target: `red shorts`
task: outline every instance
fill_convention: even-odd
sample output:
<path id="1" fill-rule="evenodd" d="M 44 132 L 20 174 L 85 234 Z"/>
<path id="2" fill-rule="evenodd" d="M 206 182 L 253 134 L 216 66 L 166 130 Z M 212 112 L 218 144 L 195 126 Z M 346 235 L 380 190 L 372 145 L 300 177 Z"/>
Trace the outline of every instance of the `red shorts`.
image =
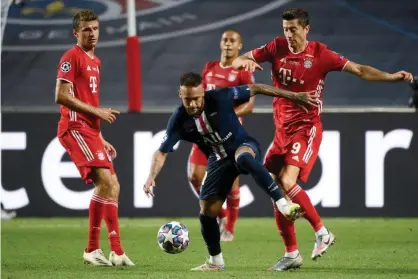
<path id="1" fill-rule="evenodd" d="M 192 164 L 198 165 L 207 166 L 208 161 L 206 156 L 195 143 L 192 146 L 191 152 L 189 156 L 189 163 Z M 242 125 L 243 122 L 243 118 L 241 117 L 238 117 Z"/>
<path id="2" fill-rule="evenodd" d="M 59 141 L 66 150 L 79 171 L 81 177 L 87 185 L 93 183 L 91 176 L 91 172 L 93 167 L 109 168 L 112 175 L 115 173 L 111 157 L 106 151 L 99 135 L 99 134 L 83 130 L 67 130 L 59 136 Z"/>
<path id="3" fill-rule="evenodd" d="M 192 147 L 189 157 L 189 163 L 192 164 L 198 165 L 207 166 L 208 161 L 206 156 L 196 144 L 193 144 Z"/>
<path id="4" fill-rule="evenodd" d="M 322 139 L 322 123 L 317 123 L 309 128 L 300 130 L 290 136 L 280 134 L 276 135 L 273 143 L 266 154 L 264 165 L 268 170 L 271 173 L 278 176 L 284 165 L 293 165 L 300 168 L 299 179 L 306 183 L 316 160 L 318 155 L 319 149 Z"/>

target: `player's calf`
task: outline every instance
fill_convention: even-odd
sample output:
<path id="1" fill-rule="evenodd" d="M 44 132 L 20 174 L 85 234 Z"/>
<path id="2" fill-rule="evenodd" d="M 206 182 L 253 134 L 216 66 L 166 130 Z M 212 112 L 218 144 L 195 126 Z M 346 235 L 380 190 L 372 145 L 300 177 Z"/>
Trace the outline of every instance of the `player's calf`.
<path id="1" fill-rule="evenodd" d="M 228 194 L 226 203 L 227 205 L 227 222 L 225 226 L 225 231 L 226 231 L 233 235 L 235 227 L 235 224 L 238 218 L 239 211 L 240 197 L 240 189 L 238 177 L 234 182 L 234 184 L 230 193 Z"/>
<path id="2" fill-rule="evenodd" d="M 259 161 L 255 159 L 256 155 L 252 148 L 247 146 L 243 146 L 238 149 L 235 156 L 236 161 L 241 168 L 249 173 L 254 179 L 259 187 L 261 187 L 278 205 L 279 210 L 287 217 L 291 218 L 294 216 L 299 215 L 300 210 L 300 206 L 295 203 L 278 203 L 282 196 L 280 188 L 273 179 L 270 174 L 267 170 Z"/>
<path id="3" fill-rule="evenodd" d="M 302 211 L 304 213 L 305 217 L 311 224 L 315 231 L 318 231 L 323 226 L 320 217 L 315 208 L 312 204 L 310 199 L 306 192 L 296 183 L 300 172 L 300 168 L 292 165 L 286 165 L 283 170 L 279 176 L 279 181 L 280 185 L 285 189 L 286 194 L 291 201 L 300 205 L 301 209 L 296 216 L 292 216 L 291 220 L 294 220 L 301 216 Z M 285 205 L 288 203 L 284 198 L 280 202 L 281 205 Z"/>
<path id="4" fill-rule="evenodd" d="M 98 191 L 102 192 L 102 193 L 106 191 L 106 198 L 104 203 L 103 212 L 103 217 L 106 223 L 111 250 L 121 257 L 124 253 L 121 245 L 120 238 L 120 232 L 118 216 L 118 204 L 119 192 L 120 186 L 116 174 L 112 174 L 110 169 L 102 168 L 95 168 L 94 171 L 94 182 Z"/>
<path id="5" fill-rule="evenodd" d="M 199 218 L 201 225 L 201 231 L 202 235 L 207 247 L 210 256 L 206 263 L 191 270 L 219 270 L 224 268 L 224 261 L 223 256 L 221 251 L 220 238 L 220 233 L 218 224 L 216 218 L 223 203 L 223 201 L 214 197 L 210 197 L 206 200 L 201 200 L 201 210 Z"/>

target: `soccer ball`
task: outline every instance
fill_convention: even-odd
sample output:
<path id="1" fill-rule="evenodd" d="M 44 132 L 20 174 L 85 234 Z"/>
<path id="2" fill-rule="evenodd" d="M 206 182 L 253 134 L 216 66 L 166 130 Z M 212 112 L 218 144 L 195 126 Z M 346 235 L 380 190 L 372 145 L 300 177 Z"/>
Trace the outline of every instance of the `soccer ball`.
<path id="1" fill-rule="evenodd" d="M 160 248 L 167 253 L 172 254 L 177 254 L 183 252 L 188 247 L 189 243 L 189 231 L 185 225 L 175 221 L 173 221 L 168 223 L 161 226 L 158 232 L 157 237 L 158 243 Z"/>

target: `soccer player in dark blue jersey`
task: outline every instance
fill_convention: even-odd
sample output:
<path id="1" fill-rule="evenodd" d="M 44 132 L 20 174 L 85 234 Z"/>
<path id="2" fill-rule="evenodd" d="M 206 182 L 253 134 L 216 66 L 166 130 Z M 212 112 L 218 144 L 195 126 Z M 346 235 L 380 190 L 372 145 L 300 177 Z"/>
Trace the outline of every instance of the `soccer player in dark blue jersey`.
<path id="1" fill-rule="evenodd" d="M 270 86 L 261 84 L 256 84 L 205 91 L 201 85 L 202 79 L 200 75 L 195 73 L 187 73 L 181 76 L 179 93 L 182 103 L 176 110 L 168 121 L 167 134 L 159 149 L 154 153 L 150 173 L 143 189 L 147 195 L 154 196 L 155 179 L 163 166 L 168 153 L 173 151 L 173 146 L 181 139 L 198 145 L 208 158 L 207 175 L 200 192 L 200 213 L 201 231 L 209 252 L 210 256 L 205 264 L 192 269 L 202 271 L 224 269 L 224 260 L 221 252 L 219 227 L 216 218 L 237 176 L 241 174 L 250 174 L 261 188 L 277 203 L 282 196 L 281 191 L 261 162 L 261 157 L 259 143 L 245 131 L 234 111 L 235 106 L 249 101 L 251 97 L 259 94 L 290 99 L 302 106 L 317 105 L 316 100 L 312 98 L 309 93 L 295 93 Z M 292 218 L 300 213 L 300 207 L 297 203 L 286 203 L 278 206 L 284 215 Z"/>

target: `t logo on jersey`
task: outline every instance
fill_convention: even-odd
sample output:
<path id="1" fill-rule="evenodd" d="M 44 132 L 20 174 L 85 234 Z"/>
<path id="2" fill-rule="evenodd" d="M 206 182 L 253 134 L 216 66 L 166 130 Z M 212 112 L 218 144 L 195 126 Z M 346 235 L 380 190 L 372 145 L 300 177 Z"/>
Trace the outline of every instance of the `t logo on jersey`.
<path id="1" fill-rule="evenodd" d="M 289 84 L 285 81 L 290 80 L 291 80 L 291 71 L 290 69 L 280 68 L 279 71 L 279 75 L 281 78 L 281 82 L 282 84 L 287 86 Z"/>
<path id="2" fill-rule="evenodd" d="M 294 83 L 299 82 L 301 85 L 304 84 L 304 80 L 297 80 L 296 78 L 292 77 L 292 70 L 284 68 L 280 68 L 279 71 L 279 77 L 280 83 L 286 86 L 290 84 L 288 83 Z"/>
<path id="3" fill-rule="evenodd" d="M 97 93 L 97 78 L 94 76 L 90 76 L 90 88 L 93 90 L 90 92 L 94 93 Z"/>

